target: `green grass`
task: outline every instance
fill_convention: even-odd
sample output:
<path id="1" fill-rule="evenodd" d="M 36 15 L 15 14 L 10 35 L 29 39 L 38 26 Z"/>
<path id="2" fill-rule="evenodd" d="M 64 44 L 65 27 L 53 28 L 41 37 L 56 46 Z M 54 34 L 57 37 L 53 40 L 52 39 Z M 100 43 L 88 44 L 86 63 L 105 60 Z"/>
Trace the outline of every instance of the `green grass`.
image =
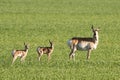
<path id="1" fill-rule="evenodd" d="M 120 0 L 0 0 L 0 80 L 120 80 L 120 52 L 119 48 L 120 38 L 120 11 Z M 82 51 L 76 51 L 76 61 L 69 61 L 68 57 L 70 50 L 67 44 L 67 40 L 74 36 L 84 36 L 88 37 L 92 36 L 91 27 L 92 23 L 96 27 L 100 27 L 101 31 L 99 33 L 99 44 L 96 50 L 92 51 L 90 60 L 86 60 L 86 52 Z M 36 48 L 39 46 L 47 46 L 49 45 L 48 41 L 49 39 L 53 41 L 55 45 L 55 49 L 52 55 L 50 62 L 47 62 L 47 56 L 43 55 L 40 63 L 37 59 L 37 55 Z M 12 59 L 11 52 L 14 49 L 24 49 L 23 42 L 30 43 L 30 48 L 28 54 L 24 63 L 20 63 L 20 59 L 15 60 L 15 65 L 11 66 Z"/>

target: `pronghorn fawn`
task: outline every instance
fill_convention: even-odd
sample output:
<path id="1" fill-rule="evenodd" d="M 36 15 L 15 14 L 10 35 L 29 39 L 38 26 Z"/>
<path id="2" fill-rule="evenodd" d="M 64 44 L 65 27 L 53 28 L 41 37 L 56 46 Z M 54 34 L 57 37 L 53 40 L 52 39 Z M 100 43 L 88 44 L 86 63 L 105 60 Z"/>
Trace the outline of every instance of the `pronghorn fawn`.
<path id="1" fill-rule="evenodd" d="M 43 54 L 47 54 L 48 58 L 48 62 L 49 61 L 52 53 L 54 49 L 54 46 L 53 41 L 52 43 L 49 39 L 50 46 L 48 47 L 40 47 L 40 46 L 37 48 L 38 58 L 40 62 L 41 57 Z"/>
<path id="2" fill-rule="evenodd" d="M 99 29 L 94 29 L 93 26 L 93 24 L 91 28 L 93 32 L 93 37 L 73 37 L 72 39 L 68 40 L 68 44 L 71 50 L 70 54 L 69 55 L 69 59 L 71 59 L 71 58 L 75 60 L 74 56 L 75 58 L 75 55 L 76 50 L 88 51 L 87 52 L 87 59 L 90 59 L 90 54 L 92 50 L 97 48 L 98 43 L 99 39 L 98 33 Z"/>
<path id="3" fill-rule="evenodd" d="M 24 61 L 27 55 L 28 51 L 28 44 L 25 44 L 24 42 L 25 49 L 23 50 L 13 50 L 12 53 L 13 58 L 12 65 L 18 57 L 20 57 L 22 62 L 23 61 Z"/>

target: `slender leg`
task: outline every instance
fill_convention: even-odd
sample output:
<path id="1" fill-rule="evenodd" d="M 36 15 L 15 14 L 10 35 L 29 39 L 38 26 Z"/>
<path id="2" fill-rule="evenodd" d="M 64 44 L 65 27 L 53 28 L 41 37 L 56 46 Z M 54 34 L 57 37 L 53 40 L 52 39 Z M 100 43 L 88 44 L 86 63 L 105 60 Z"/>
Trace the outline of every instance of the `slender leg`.
<path id="1" fill-rule="evenodd" d="M 40 54 L 38 58 L 40 62 L 41 59 L 41 55 Z"/>
<path id="2" fill-rule="evenodd" d="M 71 49 L 71 51 L 69 55 L 69 59 L 71 59 L 73 51 L 73 49 Z"/>
<path id="3" fill-rule="evenodd" d="M 72 54 L 72 58 L 75 62 L 75 53 Z"/>
<path id="4" fill-rule="evenodd" d="M 48 62 L 49 61 L 51 57 L 50 56 L 51 53 L 49 53 L 47 54 L 48 58 Z"/>
<path id="5" fill-rule="evenodd" d="M 92 49 L 88 50 L 87 56 L 87 60 L 91 58 L 90 57 L 91 50 Z"/>
<path id="6" fill-rule="evenodd" d="M 73 49 L 71 49 L 71 51 L 69 55 L 69 59 L 71 59 L 71 56 L 73 60 L 73 57 L 75 61 L 74 55 L 75 57 L 75 52 L 77 49 L 76 50 L 76 45 L 73 45 Z"/>
<path id="7" fill-rule="evenodd" d="M 72 57 L 73 49 L 73 45 L 71 45 L 70 48 L 71 50 L 69 55 L 69 59 L 73 58 Z"/>
<path id="8" fill-rule="evenodd" d="M 23 56 L 22 58 L 21 56 L 21 62 L 25 62 L 24 61 L 26 57 L 27 56 Z"/>
<path id="9" fill-rule="evenodd" d="M 38 54 L 38 60 L 40 61 L 41 56 L 42 55 Z"/>
<path id="10" fill-rule="evenodd" d="M 14 63 L 17 58 L 17 56 L 14 56 L 13 58 L 12 65 Z"/>
<path id="11" fill-rule="evenodd" d="M 42 54 L 43 56 L 43 52 L 40 52 L 38 55 L 38 59 L 40 62 L 41 59 Z"/>

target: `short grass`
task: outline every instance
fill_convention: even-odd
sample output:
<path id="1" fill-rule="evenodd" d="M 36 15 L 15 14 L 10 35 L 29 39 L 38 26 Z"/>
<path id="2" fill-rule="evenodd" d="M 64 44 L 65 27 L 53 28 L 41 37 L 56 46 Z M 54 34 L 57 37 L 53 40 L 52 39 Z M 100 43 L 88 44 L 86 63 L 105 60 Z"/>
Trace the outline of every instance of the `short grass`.
<path id="1" fill-rule="evenodd" d="M 120 27 L 120 0 L 0 0 L 0 80 L 120 80 L 120 49 L 119 51 L 120 45 L 120 31 L 119 33 Z M 67 45 L 67 40 L 74 36 L 88 37 L 92 36 L 91 27 L 92 23 L 96 27 L 100 27 L 101 31 L 99 33 L 99 44 L 97 49 L 92 52 L 90 60 L 86 60 L 86 52 L 78 51 L 76 53 L 76 61 L 69 61 L 68 57 L 70 50 Z M 20 63 L 19 59 L 16 60 L 14 65 L 11 66 L 12 59 L 11 52 L 13 49 L 24 49 L 23 42 L 29 43 L 30 47 L 28 54 L 24 63 Z M 38 61 L 37 56 L 36 48 L 39 46 L 49 46 L 48 39 L 53 41 L 55 45 L 55 49 L 52 55 L 50 62 L 47 62 L 47 56 L 43 54 L 41 62 Z"/>

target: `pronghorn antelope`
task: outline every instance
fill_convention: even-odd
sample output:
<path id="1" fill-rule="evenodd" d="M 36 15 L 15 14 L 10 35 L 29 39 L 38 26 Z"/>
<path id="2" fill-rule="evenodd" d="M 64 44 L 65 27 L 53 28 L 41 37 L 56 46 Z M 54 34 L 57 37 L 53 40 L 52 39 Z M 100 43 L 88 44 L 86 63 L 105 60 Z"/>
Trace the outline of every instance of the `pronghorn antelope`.
<path id="1" fill-rule="evenodd" d="M 23 61 L 24 61 L 27 55 L 28 51 L 28 43 L 27 46 L 24 42 L 25 49 L 23 50 L 13 50 L 12 53 L 13 58 L 12 65 L 18 57 L 20 57 L 22 62 Z"/>
<path id="2" fill-rule="evenodd" d="M 71 50 L 70 54 L 69 55 L 69 59 L 72 59 L 70 58 L 75 59 L 74 57 L 75 55 L 75 51 L 78 50 L 88 51 L 87 54 L 87 59 L 90 59 L 90 54 L 92 50 L 97 48 L 98 42 L 99 37 L 98 34 L 99 29 L 94 29 L 93 26 L 93 24 L 91 28 L 93 32 L 93 37 L 89 38 L 90 37 L 83 37 L 85 38 L 81 37 L 73 37 L 72 39 L 68 40 L 68 44 Z"/>
<path id="3" fill-rule="evenodd" d="M 40 62 L 41 57 L 43 54 L 47 54 L 48 58 L 48 62 L 49 61 L 52 53 L 54 49 L 54 46 L 53 41 L 52 43 L 49 39 L 50 47 L 39 47 L 37 48 L 38 58 Z"/>

